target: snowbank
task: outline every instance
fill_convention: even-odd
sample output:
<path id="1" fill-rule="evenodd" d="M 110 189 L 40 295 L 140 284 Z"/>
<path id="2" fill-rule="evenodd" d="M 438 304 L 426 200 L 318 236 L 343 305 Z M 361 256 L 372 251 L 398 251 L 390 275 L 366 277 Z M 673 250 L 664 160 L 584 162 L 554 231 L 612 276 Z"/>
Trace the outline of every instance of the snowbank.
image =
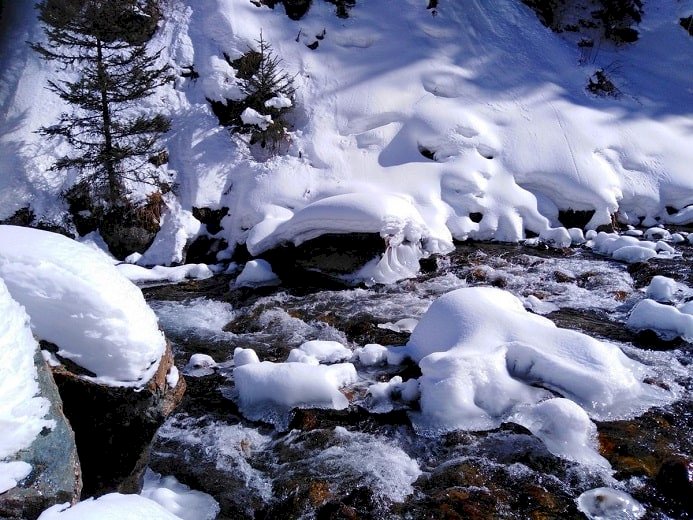
<path id="1" fill-rule="evenodd" d="M 668 398 L 667 393 L 643 383 L 647 368 L 624 355 L 619 348 L 577 332 L 556 327 L 550 320 L 526 311 L 521 301 L 510 293 L 490 287 L 460 288 L 441 297 L 432 304 L 417 326 L 403 352 L 419 364 L 422 372 L 419 382 L 421 412 L 414 414 L 416 427 L 425 434 L 458 429 L 480 430 L 496 428 L 501 422 L 511 420 L 525 425 L 537 434 L 555 454 L 576 460 L 602 464 L 601 458 L 595 452 L 594 428 L 589 419 L 607 420 L 630 415 Z M 553 399 L 555 393 L 571 401 Z"/>
<path id="2" fill-rule="evenodd" d="M 67 504 L 56 505 L 46 510 L 40 515 L 38 520 L 140 520 L 144 519 L 151 520 L 180 520 L 180 518 L 166 510 L 156 502 L 138 495 L 126 495 L 113 493 L 102 496 L 96 500 L 92 498 L 81 502 L 71 507 Z"/>
<path id="3" fill-rule="evenodd" d="M 248 241 L 249 249 L 263 250 L 278 240 L 299 241 L 323 232 L 349 232 L 361 221 L 358 209 L 325 208 L 334 224 L 304 221 L 300 211 L 335 196 L 357 196 L 388 206 L 394 198 L 408 199 L 432 238 L 446 244 L 453 238 L 521 240 L 527 229 L 560 246 L 570 243 L 571 235 L 557 221 L 559 209 L 595 211 L 588 228 L 610 223 L 612 213 L 627 223 L 686 223 L 693 219 L 693 182 L 688 169 L 693 160 L 689 129 L 687 57 L 692 43 L 675 21 L 686 14 L 684 4 L 671 2 L 645 12 L 637 44 L 618 47 L 602 44 L 589 65 L 579 65 L 578 49 L 542 26 L 532 11 L 516 0 L 441 4 L 432 18 L 418 0 L 402 0 L 394 11 L 391 0 L 375 0 L 355 6 L 347 22 L 335 17 L 332 6 L 316 2 L 300 21 L 288 20 L 283 11 L 241 0 L 205 3 L 178 0 L 167 5 L 164 22 L 151 43 L 180 74 L 194 65 L 198 81 L 179 77 L 174 86 L 163 87 L 141 107 L 163 112 L 172 117 L 172 131 L 166 136 L 170 157 L 167 167 L 176 177 L 178 201 L 170 201 L 158 239 L 142 261 L 147 264 L 180 263 L 185 243 L 200 230 L 190 212 L 193 207 L 231 207 L 222 234 L 231 245 Z M 0 218 L 30 203 L 38 218 L 59 219 L 64 209 L 58 196 L 74 179 L 49 170 L 51 163 L 71 150 L 36 135 L 38 127 L 54 123 L 67 106 L 44 86 L 74 73 L 54 69 L 19 41 L 38 41 L 42 34 L 32 5 L 13 2 L 5 7 L 9 30 L 0 40 L 2 69 L 8 71 L 0 80 Z M 269 158 L 219 127 L 206 100 L 240 99 L 238 77 L 222 56 L 238 58 L 254 44 L 262 29 L 297 88 L 288 154 Z M 585 92 L 586 79 L 599 67 L 609 70 L 611 64 L 620 63 L 611 78 L 624 94 L 618 98 L 592 97 Z M 388 215 L 405 222 L 413 210 L 405 205 L 388 211 Z M 617 256 L 627 260 L 652 256 L 644 249 L 621 251 Z M 288 100 L 275 96 L 266 106 L 287 108 Z M 369 216 L 372 232 L 383 231 Z"/>
<path id="4" fill-rule="evenodd" d="M 43 419 L 48 412 L 50 404 L 48 400 L 39 396 L 39 386 L 37 380 L 37 372 L 34 362 L 38 347 L 30 329 L 28 316 L 22 306 L 12 299 L 4 282 L 0 279 L 0 348 L 0 423 L 3 433 L 0 437 L 0 461 L 10 458 L 19 451 L 29 447 L 43 428 L 52 428 L 53 423 Z M 15 465 L 14 469 L 0 462 L 0 481 L 10 474 L 15 474 L 19 468 Z"/>
<path id="5" fill-rule="evenodd" d="M 37 337 L 59 346 L 59 355 L 76 363 L 94 374 L 94 379 L 101 383 L 119 386 L 143 386 L 156 371 L 165 347 L 165 338 L 159 329 L 156 315 L 147 305 L 140 290 L 118 272 L 117 268 L 92 249 L 61 235 L 33 229 L 10 226 L 0 226 L 0 276 L 5 279 L 11 296 L 24 306 L 32 319 L 31 326 Z"/>

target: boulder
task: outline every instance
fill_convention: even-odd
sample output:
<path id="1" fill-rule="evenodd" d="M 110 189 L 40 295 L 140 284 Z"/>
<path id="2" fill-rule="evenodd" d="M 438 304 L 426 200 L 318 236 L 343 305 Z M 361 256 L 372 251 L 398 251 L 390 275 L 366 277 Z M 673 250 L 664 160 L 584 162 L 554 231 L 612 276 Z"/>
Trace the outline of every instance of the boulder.
<path id="1" fill-rule="evenodd" d="M 150 444 L 157 429 L 180 402 L 186 387 L 183 377 L 178 375 L 169 343 L 168 343 L 157 372 L 143 388 L 109 386 L 97 383 L 63 365 L 53 368 L 53 374 L 64 403 L 64 410 L 74 430 L 83 473 L 84 488 L 83 496 L 100 495 L 111 492 L 131 493 L 139 491 L 142 476 L 147 463 Z"/>
<path id="2" fill-rule="evenodd" d="M 51 430 L 45 429 L 28 448 L 19 452 L 16 459 L 30 464 L 32 468 L 30 475 L 15 487 L 0 495 L 0 519 L 12 519 L 35 520 L 43 510 L 57 503 L 74 503 L 79 500 L 82 484 L 80 466 L 73 432 L 63 412 L 63 404 L 56 385 L 38 349 L 35 356 L 35 364 L 37 368 L 40 394 L 50 401 L 50 409 L 46 418 L 55 421 L 55 427 Z"/>

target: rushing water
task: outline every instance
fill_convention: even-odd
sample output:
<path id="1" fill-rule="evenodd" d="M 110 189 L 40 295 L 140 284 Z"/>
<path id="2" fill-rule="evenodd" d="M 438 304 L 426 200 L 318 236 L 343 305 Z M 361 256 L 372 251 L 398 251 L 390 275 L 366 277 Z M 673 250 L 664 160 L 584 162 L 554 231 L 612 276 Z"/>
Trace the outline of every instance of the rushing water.
<path id="1" fill-rule="evenodd" d="M 582 250 L 554 251 L 510 245 L 462 245 L 450 256 L 438 260 L 435 270 L 390 286 L 331 289 L 290 287 L 229 289 L 232 277 L 219 276 L 205 281 L 150 288 L 145 291 L 175 349 L 180 370 L 194 352 L 212 355 L 219 367 L 187 374 L 188 392 L 183 404 L 161 429 L 152 451 L 151 466 L 217 498 L 224 518 L 581 518 L 575 499 L 585 490 L 605 486 L 627 491 L 645 506 L 649 518 L 687 518 L 689 503 L 678 497 L 661 465 L 691 462 L 693 423 L 691 404 L 693 345 L 683 342 L 666 343 L 649 334 L 637 334 L 623 327 L 630 309 L 645 295 L 639 290 L 655 274 L 667 274 L 693 287 L 690 248 L 683 248 L 683 257 L 632 268 Z M 654 384 L 680 388 L 681 400 L 662 409 L 654 409 L 633 420 L 598 424 L 600 449 L 615 471 L 586 467 L 552 456 L 538 439 L 522 427 L 510 423 L 490 432 L 455 432 L 433 438 L 417 436 L 406 414 L 412 407 L 400 404 L 386 410 L 379 409 L 365 392 L 368 385 L 400 373 L 406 378 L 418 376 L 418 366 L 359 367 L 359 382 L 344 390 L 352 404 L 346 411 L 298 410 L 285 419 L 288 427 L 281 432 L 267 424 L 245 420 L 235 405 L 232 354 L 235 347 L 254 348 L 261 360 L 284 361 L 290 350 L 311 339 L 334 340 L 353 348 L 370 343 L 401 346 L 409 339 L 407 330 L 437 297 L 461 286 L 492 285 L 506 289 L 522 299 L 528 307 L 560 324 L 619 344 L 628 355 L 654 367 Z"/>

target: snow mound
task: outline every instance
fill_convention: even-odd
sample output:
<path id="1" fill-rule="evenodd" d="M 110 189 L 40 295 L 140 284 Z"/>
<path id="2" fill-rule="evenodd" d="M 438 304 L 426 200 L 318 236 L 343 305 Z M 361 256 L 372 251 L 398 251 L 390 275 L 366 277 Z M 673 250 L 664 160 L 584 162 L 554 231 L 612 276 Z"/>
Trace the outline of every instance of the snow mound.
<path id="1" fill-rule="evenodd" d="M 187 485 L 180 483 L 174 476 L 163 476 L 148 469 L 145 473 L 143 488 L 140 495 L 155 502 L 171 513 L 183 520 L 215 520 L 220 510 L 220 506 L 214 498 L 206 493 L 190 489 Z"/>
<path id="2" fill-rule="evenodd" d="M 441 297 L 432 304 L 417 326 L 403 352 L 419 364 L 422 372 L 419 382 L 421 411 L 413 414 L 416 426 L 421 432 L 434 434 L 455 429 L 481 430 L 495 428 L 515 416 L 521 424 L 529 424 L 552 450 L 570 458 L 600 462 L 596 457 L 590 456 L 586 443 L 595 448 L 587 416 L 600 421 L 631 415 L 669 398 L 669 394 L 642 382 L 647 367 L 630 359 L 616 346 L 574 331 L 558 328 L 550 320 L 526 311 L 521 301 L 510 293 L 490 287 L 459 288 Z M 576 406 L 568 405 L 564 401 L 542 402 L 556 395 L 572 400 Z M 571 425 L 577 430 L 571 434 L 560 427 L 562 423 Z M 563 416 L 563 422 L 552 421 L 551 414 Z M 587 413 L 577 412 L 577 405 Z"/>
<path id="3" fill-rule="evenodd" d="M 353 352 L 340 343 L 335 341 L 312 340 L 304 343 L 296 349 L 292 349 L 287 360 L 290 362 L 300 362 L 312 364 L 327 363 L 334 363 L 351 360 Z"/>
<path id="4" fill-rule="evenodd" d="M 646 296 L 651 299 L 661 303 L 673 302 L 680 297 L 689 293 L 690 291 L 687 286 L 665 276 L 658 275 L 653 277 L 646 290 Z"/>
<path id="5" fill-rule="evenodd" d="M 38 345 L 31 332 L 28 317 L 24 309 L 11 297 L 5 284 L 0 278 L 0 349 L 0 429 L 3 433 L 0 437 L 0 461 L 11 457 L 21 450 L 29 447 L 43 428 L 53 428 L 53 421 L 43 419 L 48 412 L 50 404 L 48 400 L 38 395 L 39 389 L 34 361 Z M 10 465 L 0 462 L 0 487 L 8 487 L 10 478 L 16 482 L 18 475 L 23 466 L 12 463 Z"/>
<path id="6" fill-rule="evenodd" d="M 166 343 L 154 313 L 147 305 L 140 290 L 100 255 L 90 248 L 61 235 L 33 229 L 10 226 L 0 226 L 0 274 L 5 280 L 12 297 L 24 306 L 32 319 L 31 326 L 37 337 L 59 346 L 59 355 L 72 361 L 94 374 L 94 379 L 100 383 L 118 386 L 143 386 L 156 371 Z"/>
<path id="7" fill-rule="evenodd" d="M 271 266 L 267 261 L 260 259 L 256 260 L 252 260 L 246 263 L 241 273 L 239 274 L 234 283 L 235 287 L 275 285 L 281 282 L 273 271 Z"/>
<path id="8" fill-rule="evenodd" d="M 348 193 L 324 198 L 307 205 L 294 213 L 289 211 L 268 213 L 267 217 L 250 231 L 247 241 L 249 253 L 256 255 L 288 241 L 296 245 L 325 234 L 368 233 L 379 233 L 384 239 L 384 255 L 357 273 L 356 278 L 388 283 L 415 275 L 419 268 L 418 260 L 431 253 L 445 253 L 452 250 L 452 238 L 446 228 L 433 230 L 426 225 L 423 218 L 409 197 L 391 193 L 374 192 L 370 193 Z"/>
<path id="9" fill-rule="evenodd" d="M 666 337 L 672 337 L 681 336 L 685 341 L 693 342 L 693 305 L 687 304 L 676 306 L 665 305 L 650 299 L 646 299 L 641 301 L 633 308 L 627 322 L 627 327 L 637 330 L 651 329 L 660 333 Z"/>
<path id="10" fill-rule="evenodd" d="M 292 408 L 325 408 L 338 410 L 345 409 L 349 403 L 348 398 L 338 390 L 343 386 L 357 382 L 357 375 L 354 367 L 350 362 L 331 365 L 316 365 L 298 362 L 276 363 L 265 361 L 248 363 L 234 368 L 233 375 L 238 395 L 239 408 L 244 416 L 252 420 L 259 420 L 272 423 L 279 428 L 285 427 L 288 413 Z"/>
<path id="11" fill-rule="evenodd" d="M 577 498 L 578 509 L 586 515 L 589 520 L 636 520 L 644 516 L 645 510 L 643 506 L 627 493 L 614 489 L 602 487 L 590 490 L 583 493 Z"/>
<path id="12" fill-rule="evenodd" d="M 616 260 L 631 263 L 644 262 L 656 257 L 665 258 L 670 258 L 676 251 L 667 244 L 663 242 L 654 242 L 646 240 L 640 240 L 636 237 L 632 236 L 625 236 L 614 233 L 599 232 L 596 236 L 592 234 L 586 245 L 591 248 L 596 252 L 611 257 Z"/>
<path id="13" fill-rule="evenodd" d="M 125 495 L 112 492 L 97 499 L 88 499 L 70 507 L 68 503 L 56 505 L 46 510 L 40 515 L 38 520 L 140 520 L 144 519 L 151 520 L 180 520 L 181 517 L 176 516 L 165 509 L 156 502 L 138 495 Z"/>

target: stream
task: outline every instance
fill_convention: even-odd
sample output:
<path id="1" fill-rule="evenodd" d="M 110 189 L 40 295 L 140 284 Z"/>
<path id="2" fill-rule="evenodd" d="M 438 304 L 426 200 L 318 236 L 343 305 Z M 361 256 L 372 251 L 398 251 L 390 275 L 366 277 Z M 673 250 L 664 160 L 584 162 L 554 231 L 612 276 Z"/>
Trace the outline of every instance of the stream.
<path id="1" fill-rule="evenodd" d="M 634 305 L 645 297 L 643 290 L 654 275 L 662 274 L 693 287 L 693 246 L 676 246 L 682 257 L 629 265 L 598 256 L 583 248 L 561 250 L 493 243 L 464 243 L 449 256 L 435 259 L 420 276 L 388 286 L 328 288 L 283 286 L 233 289 L 234 276 L 221 275 L 205 280 L 143 288 L 174 348 L 178 367 L 186 376 L 188 391 L 183 403 L 161 428 L 152 447 L 150 468 L 214 496 L 221 506 L 220 518 L 584 518 L 575 501 L 584 491 L 608 486 L 628 493 L 645 507 L 645 518 L 690 518 L 693 440 L 693 408 L 691 404 L 693 345 L 682 340 L 664 341 L 650 331 L 634 332 L 623 325 Z M 244 419 L 234 401 L 233 354 L 235 347 L 253 348 L 261 360 L 285 361 L 290 351 L 308 340 L 335 340 L 352 349 L 369 344 L 404 345 L 412 327 L 436 298 L 457 288 L 482 285 L 496 286 L 517 295 L 527 307 L 560 325 L 617 344 L 627 355 L 653 368 L 652 383 L 664 387 L 679 386 L 682 399 L 629 420 L 597 423 L 600 453 L 611 463 L 612 470 L 582 465 L 553 456 L 529 430 L 509 422 L 490 432 L 457 431 L 434 437 L 417 435 L 408 417 L 418 404 L 396 402 L 384 407 L 365 392 L 369 385 L 400 375 L 404 380 L 421 375 L 417 365 L 356 366 L 359 381 L 343 389 L 351 405 L 345 410 L 302 409 L 258 423 Z M 208 354 L 219 364 L 213 368 L 185 368 L 191 354 Z"/>

